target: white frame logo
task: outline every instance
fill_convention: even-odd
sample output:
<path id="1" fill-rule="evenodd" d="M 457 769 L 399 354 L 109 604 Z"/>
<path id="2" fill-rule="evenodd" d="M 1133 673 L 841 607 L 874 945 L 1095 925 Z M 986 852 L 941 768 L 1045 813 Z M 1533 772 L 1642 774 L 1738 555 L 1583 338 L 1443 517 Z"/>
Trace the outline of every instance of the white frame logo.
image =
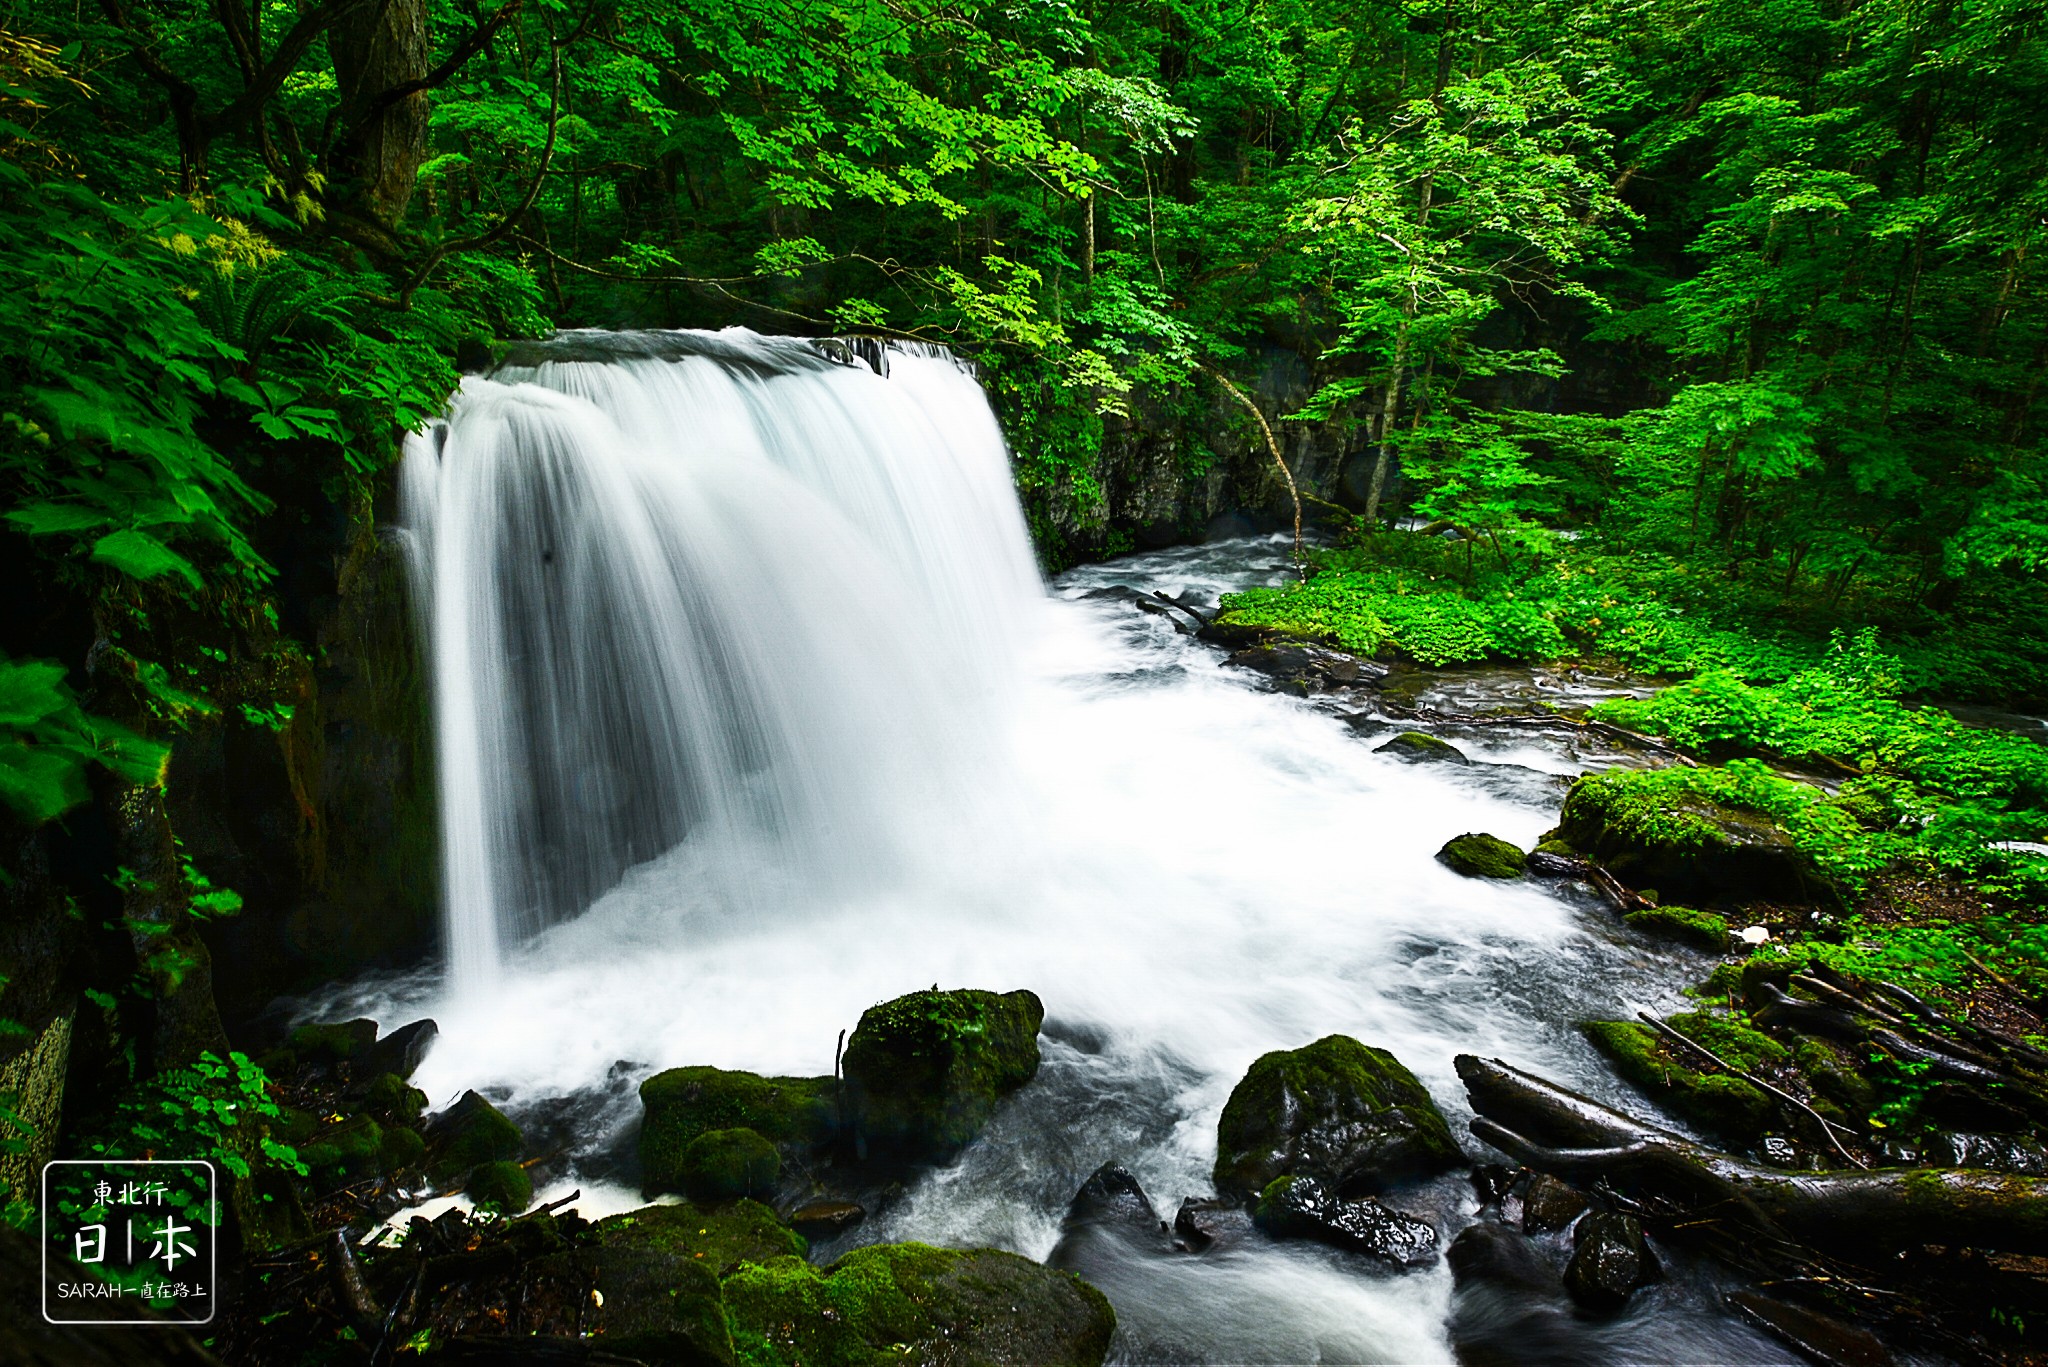
<path id="1" fill-rule="evenodd" d="M 165 1325 L 198 1326 L 211 1324 L 217 1311 L 219 1209 L 215 1168 L 205 1159 L 124 1159 L 82 1160 L 51 1160 L 43 1165 L 41 1191 L 42 1268 L 43 1272 L 42 1311 L 45 1322 L 55 1325 Z M 204 1318 L 182 1317 L 172 1310 L 145 1318 L 91 1318 L 67 1313 L 61 1317 L 52 1313 L 54 1296 L 60 1286 L 73 1284 L 52 1276 L 50 1223 L 53 1171 L 62 1168 L 99 1169 L 109 1173 L 152 1168 L 173 1169 L 188 1176 L 202 1170 L 207 1216 L 203 1293 L 208 1308 Z M 128 1288 L 121 1288 L 103 1298 L 108 1313 L 124 1313 L 131 1296 L 147 1307 L 150 1302 Z M 56 1308 L 68 1312 L 82 1305 L 82 1300 L 56 1299 Z M 176 1227 L 180 1232 L 197 1233 L 196 1229 Z M 175 1243 L 172 1247 L 173 1267 L 177 1256 Z M 69 1261 L 68 1269 L 83 1266 Z M 101 1299 L 101 1293 L 93 1292 L 93 1299 Z M 166 1244 L 176 1236 L 167 1234 Z"/>

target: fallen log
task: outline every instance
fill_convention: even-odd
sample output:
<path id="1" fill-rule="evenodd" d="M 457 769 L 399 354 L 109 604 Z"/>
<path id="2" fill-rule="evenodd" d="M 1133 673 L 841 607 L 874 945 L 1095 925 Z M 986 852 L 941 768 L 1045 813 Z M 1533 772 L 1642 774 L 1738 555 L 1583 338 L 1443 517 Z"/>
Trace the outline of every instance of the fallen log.
<path id="1" fill-rule="evenodd" d="M 1525 1165 L 1583 1186 L 1600 1183 L 1677 1221 L 1713 1221 L 1857 1261 L 1933 1243 L 2036 1255 L 2048 1254 L 2048 1180 L 1962 1168 L 1899 1168 L 1828 1172 L 1796 1172 L 1772 1168 L 1717 1151 L 1501 1062 L 1461 1054 L 1455 1063 L 1480 1117 L 1471 1122 L 1474 1135 Z"/>

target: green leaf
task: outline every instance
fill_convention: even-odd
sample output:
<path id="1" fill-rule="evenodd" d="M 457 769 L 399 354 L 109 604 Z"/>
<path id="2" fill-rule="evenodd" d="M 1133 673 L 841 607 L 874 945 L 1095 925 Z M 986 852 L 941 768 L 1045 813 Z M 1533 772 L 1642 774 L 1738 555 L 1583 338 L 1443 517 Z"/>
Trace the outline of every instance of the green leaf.
<path id="1" fill-rule="evenodd" d="M 94 543 L 91 558 L 139 579 L 152 579 L 168 574 L 177 574 L 195 591 L 203 586 L 201 578 L 189 561 L 146 533 L 130 529 L 111 533 Z"/>

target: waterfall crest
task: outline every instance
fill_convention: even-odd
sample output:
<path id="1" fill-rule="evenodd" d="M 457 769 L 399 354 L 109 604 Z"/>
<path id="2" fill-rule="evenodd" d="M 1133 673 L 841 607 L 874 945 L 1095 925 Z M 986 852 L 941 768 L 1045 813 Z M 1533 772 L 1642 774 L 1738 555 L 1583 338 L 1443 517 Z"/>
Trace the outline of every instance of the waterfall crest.
<path id="1" fill-rule="evenodd" d="M 434 681 L 449 965 L 458 989 L 488 984 L 511 947 L 582 910 L 635 866 L 690 842 L 698 914 L 769 913 L 778 882 L 851 890 L 888 877 L 932 838 L 933 818 L 986 797 L 986 749 L 1006 704 L 1019 622 L 1041 590 L 997 423 L 972 375 L 938 348 L 845 349 L 731 329 L 718 333 L 580 333 L 523 348 L 489 379 L 466 379 L 445 420 L 409 441 L 401 478 L 401 521 L 414 543 Z"/>

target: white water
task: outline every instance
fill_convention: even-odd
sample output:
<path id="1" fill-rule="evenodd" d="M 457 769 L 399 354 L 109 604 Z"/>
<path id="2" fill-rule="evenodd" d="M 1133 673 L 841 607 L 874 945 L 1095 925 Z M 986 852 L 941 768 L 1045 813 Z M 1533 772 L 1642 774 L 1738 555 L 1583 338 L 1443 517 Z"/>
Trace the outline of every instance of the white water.
<path id="1" fill-rule="evenodd" d="M 470 381 L 441 444 L 423 437 L 408 460 L 407 509 L 432 577 L 453 981 L 372 985 L 330 1008 L 398 1021 L 432 1013 L 443 1033 L 416 1080 L 438 1103 L 474 1086 L 533 1116 L 567 1097 L 593 1174 L 638 1115 L 632 1087 L 656 1069 L 692 1063 L 807 1075 L 830 1071 L 835 1040 L 869 1005 L 924 985 L 1034 988 L 1048 1005 L 1044 1068 L 976 1145 L 851 1236 L 1052 1251 L 1068 1197 L 1099 1162 L 1124 1161 L 1164 1211 L 1208 1187 L 1217 1117 L 1231 1087 L 1258 1054 L 1342 1031 L 1396 1052 L 1464 1129 L 1453 1055 L 1485 1052 L 1612 1095 L 1569 1022 L 1669 1002 L 1643 953 L 1587 931 L 1586 911 L 1538 885 L 1461 880 L 1432 858 L 1447 837 L 1479 829 L 1528 845 L 1555 817 L 1555 796 L 1526 781 L 1383 759 L 1313 704 L 1263 691 L 1160 619 L 1070 597 L 1100 583 L 1214 593 L 1279 577 L 1278 543 L 1241 543 L 1077 572 L 1046 597 L 1031 570 L 998 434 L 972 382 L 942 358 L 896 355 L 891 379 L 774 354 L 783 374 L 749 377 L 709 358 L 543 366 L 518 382 Z M 1210 1258 L 1137 1259 L 1089 1269 L 1118 1305 L 1124 1356 L 1217 1361 L 1443 1361 L 1451 1279 L 1444 1267 L 1393 1276 L 1327 1250 L 1259 1243 Z M 1758 1344 L 1673 1314 L 1583 1345 L 1583 1357 L 1754 1359 Z"/>

